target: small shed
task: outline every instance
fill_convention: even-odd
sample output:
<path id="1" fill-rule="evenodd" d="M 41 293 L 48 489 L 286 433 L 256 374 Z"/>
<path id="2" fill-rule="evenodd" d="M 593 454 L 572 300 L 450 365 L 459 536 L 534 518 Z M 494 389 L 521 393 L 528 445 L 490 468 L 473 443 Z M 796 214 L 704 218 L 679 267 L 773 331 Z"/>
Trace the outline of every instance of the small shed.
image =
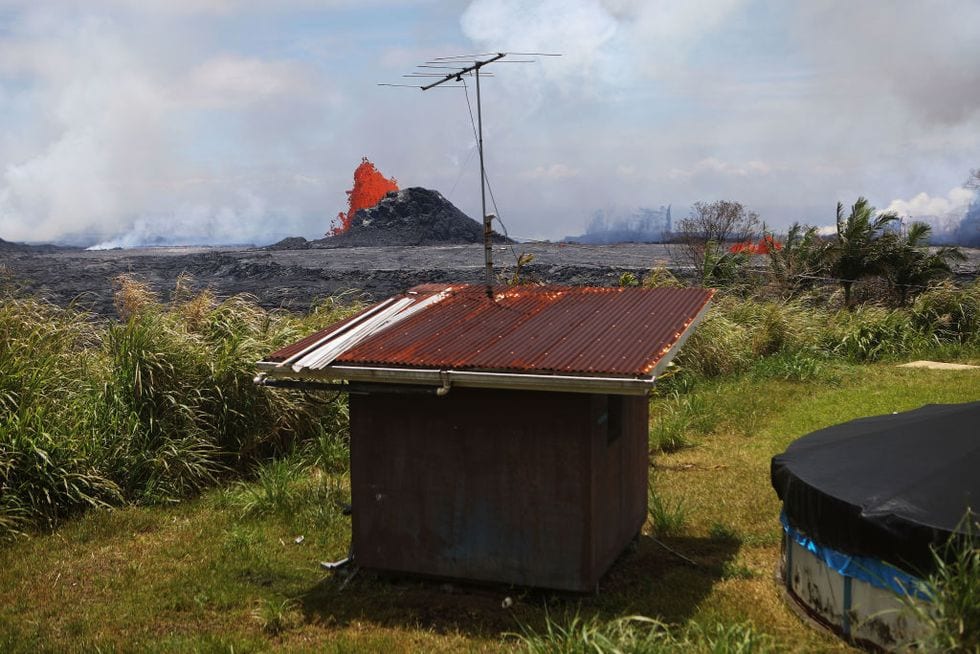
<path id="1" fill-rule="evenodd" d="M 655 380 L 702 317 L 714 291 L 704 289 L 537 286 L 429 285 L 414 287 L 266 357 L 258 364 L 260 384 L 337 388 L 340 383 L 350 394 L 352 526 L 352 552 L 358 565 L 369 569 L 575 591 L 590 591 L 643 526 L 646 516 L 648 485 L 648 394 Z"/>

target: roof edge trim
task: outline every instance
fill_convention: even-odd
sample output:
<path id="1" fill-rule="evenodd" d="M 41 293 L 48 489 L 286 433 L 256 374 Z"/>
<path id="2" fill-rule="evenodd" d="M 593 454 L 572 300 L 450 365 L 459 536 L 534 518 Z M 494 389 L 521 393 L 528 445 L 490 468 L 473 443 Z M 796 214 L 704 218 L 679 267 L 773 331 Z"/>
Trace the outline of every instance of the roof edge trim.
<path id="1" fill-rule="evenodd" d="M 711 289 L 711 293 L 706 301 L 699 311 L 683 329 L 679 334 L 676 340 L 668 346 L 667 350 L 650 371 L 650 374 L 655 378 L 661 375 L 663 371 L 680 351 L 687 340 L 703 320 L 707 313 L 715 293 L 715 289 Z"/>
<path id="2" fill-rule="evenodd" d="M 625 395 L 645 395 L 653 388 L 656 378 L 597 377 L 570 375 L 551 375 L 429 369 L 391 368 L 359 366 L 331 366 L 318 370 L 305 369 L 293 371 L 263 361 L 257 368 L 270 379 L 288 379 L 311 382 L 311 386 L 317 383 L 340 380 L 384 383 L 426 385 L 445 387 L 485 388 Z"/>

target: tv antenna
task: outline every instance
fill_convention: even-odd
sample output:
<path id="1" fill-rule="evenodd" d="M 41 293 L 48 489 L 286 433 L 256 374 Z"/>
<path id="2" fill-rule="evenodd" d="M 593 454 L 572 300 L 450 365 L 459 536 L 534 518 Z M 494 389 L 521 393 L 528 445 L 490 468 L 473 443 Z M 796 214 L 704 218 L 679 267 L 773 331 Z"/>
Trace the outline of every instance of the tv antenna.
<path id="1" fill-rule="evenodd" d="M 486 202 L 486 194 L 487 184 L 485 166 L 482 126 L 482 110 L 480 77 L 492 77 L 493 73 L 481 73 L 482 68 L 492 63 L 535 63 L 534 57 L 560 57 L 560 53 L 526 52 L 497 52 L 457 55 L 442 57 L 437 57 L 418 66 L 418 70 L 402 77 L 419 79 L 436 78 L 433 82 L 426 84 L 378 84 L 384 86 L 419 88 L 424 91 L 439 87 L 446 88 L 467 88 L 463 77 L 471 77 L 475 79 L 477 114 L 476 136 L 480 167 L 481 191 L 481 208 L 483 227 L 485 262 L 485 278 L 488 296 L 492 297 L 493 275 L 492 244 L 492 222 L 496 215 L 487 213 Z M 506 56 L 523 57 L 503 61 Z"/>

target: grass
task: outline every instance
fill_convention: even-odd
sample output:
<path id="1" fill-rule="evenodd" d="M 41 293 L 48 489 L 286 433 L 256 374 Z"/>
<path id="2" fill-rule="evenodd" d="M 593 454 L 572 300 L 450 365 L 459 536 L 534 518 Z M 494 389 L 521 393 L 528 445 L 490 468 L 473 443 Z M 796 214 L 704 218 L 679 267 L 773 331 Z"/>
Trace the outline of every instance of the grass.
<path id="1" fill-rule="evenodd" d="M 648 496 L 648 521 L 653 534 L 660 537 L 680 535 L 683 531 L 687 518 L 687 512 L 682 500 L 671 501 L 666 499 L 660 494 L 656 476 L 651 481 Z"/>
<path id="2" fill-rule="evenodd" d="M 34 528 L 54 528 L 67 518 L 93 508 L 176 502 L 229 479 L 246 475 L 257 462 L 306 446 L 327 459 L 338 455 L 329 449 L 341 441 L 346 417 L 345 401 L 317 402 L 311 395 L 259 387 L 252 383 L 255 362 L 268 353 L 345 315 L 352 309 L 327 301 L 306 317 L 266 311 L 243 295 L 219 301 L 209 291 L 191 293 L 189 279 L 182 277 L 171 303 L 161 303 L 147 287 L 130 278 L 119 278 L 116 305 L 122 321 L 105 322 L 72 307 L 65 309 L 0 288 L 0 493 L 0 540 Z"/>
<path id="3" fill-rule="evenodd" d="M 905 600 L 905 608 L 907 613 L 917 618 L 919 622 L 927 627 L 926 632 L 913 643 L 921 651 L 965 652 L 980 653 L 980 524 L 975 515 L 968 515 L 960 522 L 959 537 L 951 539 L 944 547 L 933 550 L 937 570 L 923 581 L 920 588 L 911 589 Z M 917 591 L 928 600 L 928 604 L 916 600 L 911 591 Z"/>
<path id="4" fill-rule="evenodd" d="M 757 633 L 750 624 L 723 625 L 718 623 L 707 627 L 694 621 L 681 630 L 673 629 L 663 622 L 642 616 L 627 616 L 603 623 L 595 618 L 583 619 L 577 615 L 564 622 L 557 622 L 548 617 L 542 632 L 526 631 L 516 635 L 521 648 L 532 654 L 591 654 L 597 652 L 628 652 L 640 654 L 663 654 L 702 653 L 706 654 L 749 653 L 763 654 L 776 651 L 771 638 Z"/>
<path id="5" fill-rule="evenodd" d="M 0 631 L 0 651 L 491 651 L 506 650 L 555 651 L 846 651 L 847 646 L 800 623 L 781 602 L 773 575 L 779 552 L 778 501 L 768 483 L 769 459 L 804 433 L 857 417 L 910 409 L 931 402 L 962 402 L 980 398 L 980 373 L 898 369 L 889 363 L 918 356 L 980 363 L 980 286 L 933 288 L 902 311 L 863 306 L 852 312 L 831 312 L 804 298 L 785 303 L 748 298 L 720 298 L 651 399 L 650 445 L 653 453 L 648 521 L 635 547 L 612 568 L 596 596 L 567 596 L 523 589 L 459 586 L 418 580 L 327 575 L 318 562 L 346 557 L 350 538 L 347 404 L 341 399 L 255 387 L 251 365 L 262 355 L 342 316 L 347 309 L 330 300 L 305 317 L 264 311 L 244 296 L 219 301 L 184 278 L 168 304 L 133 279 L 120 279 L 116 305 L 123 320 L 113 323 L 0 290 L 0 541 Z M 949 617 L 971 620 L 975 586 L 956 587 L 956 575 L 933 586 L 951 590 Z"/>
<path id="6" fill-rule="evenodd" d="M 905 410 L 930 402 L 964 402 L 980 397 L 980 376 L 975 371 L 949 372 L 833 363 L 834 384 L 793 381 L 752 375 L 698 381 L 684 392 L 713 407 L 714 419 L 687 432 L 691 447 L 655 455 L 654 493 L 666 507 L 685 507 L 681 527 L 662 535 L 652 520 L 644 529 L 698 565 L 691 566 L 646 536 L 608 573 L 597 596 L 571 596 L 509 588 L 460 586 L 412 579 L 377 578 L 363 572 L 349 581 L 323 573 L 317 563 L 346 556 L 350 521 L 342 512 L 350 489 L 346 469 L 338 465 L 345 441 L 311 442 L 283 461 L 264 465 L 247 480 L 205 491 L 200 497 L 172 505 L 133 506 L 88 512 L 53 531 L 21 538 L 0 548 L 0 650 L 7 651 L 315 651 L 583 651 L 579 642 L 654 643 L 636 651 L 848 651 L 846 645 L 801 623 L 780 599 L 774 573 L 779 554 L 778 501 L 768 483 L 769 458 L 804 433 L 859 416 Z M 562 631 L 577 635 L 565 648 Z"/>

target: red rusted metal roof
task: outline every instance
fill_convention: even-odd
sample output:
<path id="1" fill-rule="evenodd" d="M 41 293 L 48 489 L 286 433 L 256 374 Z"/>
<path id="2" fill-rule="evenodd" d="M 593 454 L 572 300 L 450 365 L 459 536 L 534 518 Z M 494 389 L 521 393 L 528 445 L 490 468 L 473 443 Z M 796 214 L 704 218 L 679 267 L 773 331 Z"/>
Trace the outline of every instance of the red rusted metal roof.
<path id="1" fill-rule="evenodd" d="M 265 361 L 292 365 L 292 370 L 325 368 L 330 365 L 459 370 L 494 372 L 629 377 L 646 378 L 706 307 L 714 291 L 694 288 L 611 288 L 548 286 L 494 287 L 490 298 L 484 285 L 427 285 L 415 288 L 273 354 Z M 327 353 L 317 359 L 318 351 Z"/>

